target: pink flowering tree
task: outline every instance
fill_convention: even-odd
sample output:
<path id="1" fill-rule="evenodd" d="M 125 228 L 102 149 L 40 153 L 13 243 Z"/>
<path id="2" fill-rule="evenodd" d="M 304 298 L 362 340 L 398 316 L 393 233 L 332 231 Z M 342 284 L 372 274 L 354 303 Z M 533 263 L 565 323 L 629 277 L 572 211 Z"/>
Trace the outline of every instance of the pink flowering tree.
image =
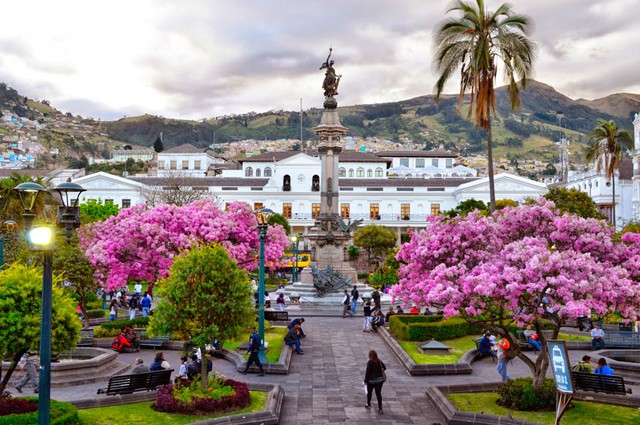
<path id="1" fill-rule="evenodd" d="M 620 243 L 612 239 L 613 229 L 603 221 L 559 213 L 552 203 L 541 199 L 533 205 L 502 209 L 488 218 L 476 213 L 452 219 L 432 217 L 427 229 L 412 235 L 412 240 L 401 247 L 396 259 L 402 263 L 399 282 L 391 293 L 405 304 L 439 307 L 446 317 L 458 316 L 506 335 L 511 344 L 511 355 L 517 355 L 531 370 L 536 388 L 541 386 L 548 367 L 545 336 L 542 332 L 543 318 L 550 320 L 553 327 L 553 339 L 557 338 L 560 326 L 566 321 L 591 314 L 601 318 L 615 311 L 634 321 L 640 301 L 640 235 L 627 234 Z M 541 340 L 543 352 L 533 361 L 519 350 L 517 342 L 507 329 L 514 325 L 522 327 L 530 323 L 534 326 Z"/>
<path id="2" fill-rule="evenodd" d="M 240 268 L 251 270 L 257 267 L 257 254 L 259 243 L 256 219 L 248 203 L 233 203 L 223 212 L 210 200 L 200 200 L 185 206 L 163 205 L 152 208 L 137 206 L 123 210 L 116 216 L 111 217 L 102 222 L 86 225 L 79 230 L 81 245 L 95 269 L 96 281 L 109 290 L 126 284 L 128 279 L 140 279 L 155 281 L 166 278 L 176 256 L 198 245 L 217 243 L 224 247 Z M 289 242 L 282 226 L 272 226 L 268 229 L 265 247 L 266 267 L 277 267 Z"/>

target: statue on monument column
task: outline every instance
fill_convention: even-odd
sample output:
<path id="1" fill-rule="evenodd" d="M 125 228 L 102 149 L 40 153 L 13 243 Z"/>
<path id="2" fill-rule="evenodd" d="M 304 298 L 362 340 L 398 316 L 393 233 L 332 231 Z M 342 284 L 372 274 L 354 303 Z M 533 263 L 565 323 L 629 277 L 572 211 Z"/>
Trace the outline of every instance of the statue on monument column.
<path id="1" fill-rule="evenodd" d="M 328 56 L 325 62 L 321 66 L 319 70 L 326 69 L 325 76 L 322 87 L 324 90 L 324 96 L 328 98 L 333 97 L 338 95 L 338 86 L 340 81 L 341 75 L 336 75 L 334 67 L 333 68 L 334 61 L 330 59 L 332 52 L 332 48 L 330 47 Z"/>

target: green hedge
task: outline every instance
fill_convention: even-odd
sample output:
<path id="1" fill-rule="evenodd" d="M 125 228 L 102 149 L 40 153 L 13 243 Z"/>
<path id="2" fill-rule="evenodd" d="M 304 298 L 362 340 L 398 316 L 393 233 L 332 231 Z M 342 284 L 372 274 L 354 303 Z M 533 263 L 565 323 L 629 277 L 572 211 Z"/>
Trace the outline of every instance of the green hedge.
<path id="1" fill-rule="evenodd" d="M 80 422 L 77 409 L 73 404 L 52 400 L 50 402 L 50 425 L 75 425 Z M 38 411 L 28 413 L 0 416 L 0 425 L 30 425 L 38 423 Z M 28 400 L 37 402 L 39 398 L 35 397 L 27 397 Z"/>
<path id="2" fill-rule="evenodd" d="M 433 339 L 440 341 L 450 339 L 461 337 L 472 334 L 479 334 L 481 331 L 481 327 L 477 325 L 473 325 L 460 318 L 452 318 L 445 320 L 439 315 L 428 316 L 414 315 L 395 315 L 390 317 L 390 329 L 396 338 L 406 341 L 423 341 Z"/>
<path id="3" fill-rule="evenodd" d="M 86 316 L 90 319 L 97 318 L 101 318 L 105 317 L 105 310 L 101 309 L 90 309 L 86 311 Z"/>
<path id="4" fill-rule="evenodd" d="M 106 329 L 117 329 L 119 330 L 125 327 L 138 328 L 146 328 L 149 323 L 149 317 L 139 317 L 132 320 L 120 320 L 105 322 L 100 324 L 100 327 Z"/>

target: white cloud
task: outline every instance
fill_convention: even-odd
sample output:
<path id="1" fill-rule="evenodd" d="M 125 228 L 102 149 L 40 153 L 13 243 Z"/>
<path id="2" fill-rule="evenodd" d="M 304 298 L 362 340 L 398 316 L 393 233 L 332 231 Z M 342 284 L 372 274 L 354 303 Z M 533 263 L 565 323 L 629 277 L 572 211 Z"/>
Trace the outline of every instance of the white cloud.
<path id="1" fill-rule="evenodd" d="M 419 0 L 389 0 L 295 1 L 181 0 L 94 1 L 66 0 L 55 2 L 43 0 L 24 0 L 3 5 L 3 30 L 0 34 L 0 79 L 29 97 L 50 100 L 53 105 L 71 113 L 108 119 L 147 112 L 168 117 L 196 119 L 229 113 L 297 108 L 302 97 L 305 107 L 320 107 L 322 100 L 320 65 L 325 59 L 328 46 L 333 44 L 337 72 L 342 74 L 340 104 L 392 101 L 432 93 L 434 81 L 431 38 L 436 23 L 443 19 L 448 3 Z M 640 7 L 640 0 L 537 0 L 513 0 L 514 11 L 530 15 L 535 25 L 532 37 L 540 49 L 533 76 L 573 98 L 595 98 L 615 92 L 640 92 L 640 85 L 634 71 L 640 67 L 640 56 L 634 54 L 640 30 L 630 16 Z M 458 82 L 452 78 L 446 90 L 456 93 Z M 490 0 L 487 7 L 494 8 L 501 2 Z"/>

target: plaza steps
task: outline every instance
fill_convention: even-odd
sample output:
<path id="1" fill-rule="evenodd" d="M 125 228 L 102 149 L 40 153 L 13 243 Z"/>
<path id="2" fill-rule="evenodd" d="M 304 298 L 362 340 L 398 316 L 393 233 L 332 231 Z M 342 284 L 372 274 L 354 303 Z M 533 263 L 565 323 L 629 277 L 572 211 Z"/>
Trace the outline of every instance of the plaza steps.
<path id="1" fill-rule="evenodd" d="M 51 375 L 51 387 L 54 388 L 68 387 L 102 382 L 107 383 L 112 375 L 116 375 L 127 374 L 131 367 L 128 363 L 117 361 L 113 361 L 96 367 L 92 369 L 90 374 L 87 374 L 87 369 L 80 369 L 76 372 L 67 369 L 64 374 L 59 374 L 53 371 Z M 12 375 L 10 382 L 15 384 L 24 376 L 25 372 L 16 369 Z M 26 392 L 31 390 L 29 386 L 25 387 Z"/>

